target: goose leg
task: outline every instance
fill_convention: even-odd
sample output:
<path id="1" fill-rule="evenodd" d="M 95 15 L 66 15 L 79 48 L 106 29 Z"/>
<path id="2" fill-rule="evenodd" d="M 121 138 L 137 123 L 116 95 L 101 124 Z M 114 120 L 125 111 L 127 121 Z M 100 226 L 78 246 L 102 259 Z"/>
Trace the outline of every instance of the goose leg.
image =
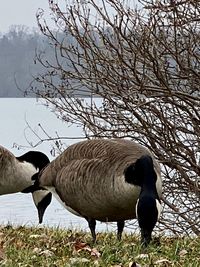
<path id="1" fill-rule="evenodd" d="M 96 225 L 96 220 L 95 219 L 87 218 L 88 223 L 91 233 L 93 241 L 94 244 L 96 241 L 96 235 L 95 231 Z"/>
<path id="2" fill-rule="evenodd" d="M 117 224 L 117 231 L 118 229 L 117 233 L 117 237 L 120 242 L 122 234 L 124 228 L 125 222 L 123 221 L 118 221 Z"/>
<path id="3" fill-rule="evenodd" d="M 144 229 L 141 228 L 141 242 L 142 246 L 147 247 L 151 240 L 151 236 L 152 230 L 148 230 Z"/>

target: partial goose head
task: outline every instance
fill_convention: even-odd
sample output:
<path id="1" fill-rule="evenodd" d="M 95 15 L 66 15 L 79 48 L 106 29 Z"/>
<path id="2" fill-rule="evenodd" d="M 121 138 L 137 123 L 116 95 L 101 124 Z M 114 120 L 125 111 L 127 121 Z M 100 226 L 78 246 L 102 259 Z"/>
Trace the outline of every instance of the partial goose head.
<path id="1" fill-rule="evenodd" d="M 37 151 L 30 151 L 16 158 L 18 161 L 28 165 L 27 163 L 31 164 L 34 168 L 35 166 L 36 171 L 40 171 L 50 163 L 49 159 L 44 153 Z"/>
<path id="2" fill-rule="evenodd" d="M 42 186 L 52 191 L 61 203 L 71 212 L 86 219 L 90 228 L 94 242 L 96 239 L 95 228 L 96 224 L 96 220 L 107 222 L 112 221 L 117 222 L 118 228 L 118 237 L 120 240 L 123 229 L 125 220 L 136 218 L 136 214 L 141 228 L 142 241 L 146 246 L 150 241 L 143 232 L 150 231 L 147 225 L 142 223 L 144 215 L 148 208 L 148 204 L 145 200 L 146 196 L 151 196 L 153 205 L 156 200 L 161 196 L 162 188 L 159 165 L 149 150 L 142 146 L 132 141 L 119 139 L 95 139 L 77 143 L 70 146 L 59 156 L 54 160 L 38 175 L 34 175 L 37 186 Z M 153 220 L 153 228 L 155 224 Z M 135 211 L 136 203 L 137 207 Z"/>
<path id="3" fill-rule="evenodd" d="M 36 172 L 40 171 L 50 162 L 48 158 L 44 153 L 37 151 L 30 151 L 22 155 L 23 156 L 16 157 L 9 151 L 5 147 L 0 146 L 0 195 L 20 192 L 25 193 L 31 192 L 33 199 L 38 211 L 39 223 L 42 223 L 44 213 L 51 200 L 52 195 L 48 191 L 43 188 L 36 188 L 33 184 L 31 178 Z"/>

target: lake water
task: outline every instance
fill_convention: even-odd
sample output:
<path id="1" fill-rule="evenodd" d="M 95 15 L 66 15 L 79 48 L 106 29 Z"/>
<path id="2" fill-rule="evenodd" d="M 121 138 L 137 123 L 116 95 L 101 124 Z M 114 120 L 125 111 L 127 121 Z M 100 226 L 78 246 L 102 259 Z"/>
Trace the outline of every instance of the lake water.
<path id="1" fill-rule="evenodd" d="M 68 127 L 68 126 L 56 118 L 56 116 L 52 112 L 39 102 L 34 99 L 0 98 L 0 121 L 1 125 L 0 130 L 0 144 L 10 150 L 14 155 L 18 156 L 30 150 L 39 150 L 47 154 L 52 160 L 52 156 L 50 155 L 51 145 L 49 142 L 43 143 L 38 146 L 34 149 L 29 146 L 27 139 L 34 144 L 36 144 L 38 140 L 27 126 L 27 122 L 34 130 L 38 134 L 42 137 L 42 132 L 38 124 L 40 123 L 43 127 L 51 136 L 55 137 L 57 131 L 60 136 L 77 137 L 83 138 L 83 134 L 80 128 L 73 126 Z M 0 196 L 0 224 L 25 225 L 31 226 L 34 225 L 38 225 L 37 211 L 32 201 L 32 196 L 29 194 L 16 193 L 18 194 L 13 194 Z M 43 225 L 54 227 L 76 228 L 84 230 L 88 230 L 88 226 L 86 220 L 70 213 L 66 210 L 54 199 L 47 209 L 44 218 Z M 117 228 L 113 225 L 97 222 L 97 231 L 108 230 L 113 230 Z M 66 145 L 68 145 L 78 141 L 72 139 L 66 141 Z M 12 144 L 16 144 L 23 146 L 19 150 Z"/>

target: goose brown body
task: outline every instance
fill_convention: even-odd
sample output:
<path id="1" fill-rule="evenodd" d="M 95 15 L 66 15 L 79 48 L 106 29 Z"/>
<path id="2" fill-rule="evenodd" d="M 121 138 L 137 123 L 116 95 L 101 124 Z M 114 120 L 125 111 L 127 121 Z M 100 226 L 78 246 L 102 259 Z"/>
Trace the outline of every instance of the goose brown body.
<path id="1" fill-rule="evenodd" d="M 115 221 L 132 219 L 136 217 L 135 210 L 135 206 L 140 193 L 141 187 L 125 182 L 124 172 L 127 167 L 143 155 L 150 155 L 153 159 L 154 167 L 158 178 L 156 184 L 159 196 L 161 193 L 160 169 L 159 165 L 149 150 L 142 146 L 132 141 L 121 139 L 95 139 L 93 140 L 83 141 L 70 146 L 59 156 L 46 167 L 40 175 L 39 180 L 39 185 L 48 188 L 54 188 L 62 201 L 71 209 L 81 216 L 87 218 L 92 218 L 101 221 Z"/>
<path id="2" fill-rule="evenodd" d="M 31 185 L 31 176 L 37 171 L 34 167 L 29 164 L 29 168 L 22 163 L 19 163 L 15 156 L 8 150 L 0 145 L 0 195 L 19 192 L 25 188 Z M 14 178 L 17 177 L 17 179 Z"/>
<path id="3" fill-rule="evenodd" d="M 44 213 L 51 200 L 51 193 L 44 189 L 40 188 L 35 188 L 32 180 L 32 176 L 39 171 L 49 163 L 49 159 L 44 153 L 37 151 L 30 151 L 19 157 L 15 157 L 11 152 L 4 147 L 0 146 L 0 195 L 15 193 L 19 192 L 28 193 L 32 193 L 33 200 L 36 207 L 38 211 L 39 223 L 42 223 Z"/>

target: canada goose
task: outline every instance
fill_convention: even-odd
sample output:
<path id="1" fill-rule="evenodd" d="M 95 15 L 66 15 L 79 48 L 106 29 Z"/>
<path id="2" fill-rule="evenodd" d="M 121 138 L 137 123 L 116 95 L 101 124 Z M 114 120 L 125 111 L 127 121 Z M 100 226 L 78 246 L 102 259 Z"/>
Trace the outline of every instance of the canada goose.
<path id="1" fill-rule="evenodd" d="M 9 151 L 5 147 L 0 146 L 0 195 L 15 193 L 20 192 L 26 193 L 31 192 L 33 199 L 38 211 L 39 223 L 42 223 L 44 213 L 47 207 L 51 201 L 52 195 L 50 192 L 44 189 L 40 188 L 35 189 L 33 182 L 31 178 L 35 173 L 42 170 L 42 168 L 46 166 L 49 162 L 48 157 L 44 154 L 40 152 L 36 151 L 32 151 L 28 152 L 21 156 L 16 157 Z"/>
<path id="2" fill-rule="evenodd" d="M 35 174 L 32 179 L 36 180 L 35 185 L 44 187 L 52 192 L 65 206 L 70 211 L 77 215 L 85 218 L 88 222 L 94 242 L 96 239 L 95 228 L 96 220 L 107 222 L 112 222 L 116 221 L 118 226 L 118 237 L 120 240 L 124 225 L 124 221 L 138 217 L 139 225 L 141 228 L 142 243 L 146 245 L 150 242 L 152 231 L 158 218 L 159 198 L 161 195 L 162 188 L 159 165 L 149 150 L 133 141 L 121 139 L 96 139 L 79 142 L 70 146 L 54 160 L 39 174 Z"/>

